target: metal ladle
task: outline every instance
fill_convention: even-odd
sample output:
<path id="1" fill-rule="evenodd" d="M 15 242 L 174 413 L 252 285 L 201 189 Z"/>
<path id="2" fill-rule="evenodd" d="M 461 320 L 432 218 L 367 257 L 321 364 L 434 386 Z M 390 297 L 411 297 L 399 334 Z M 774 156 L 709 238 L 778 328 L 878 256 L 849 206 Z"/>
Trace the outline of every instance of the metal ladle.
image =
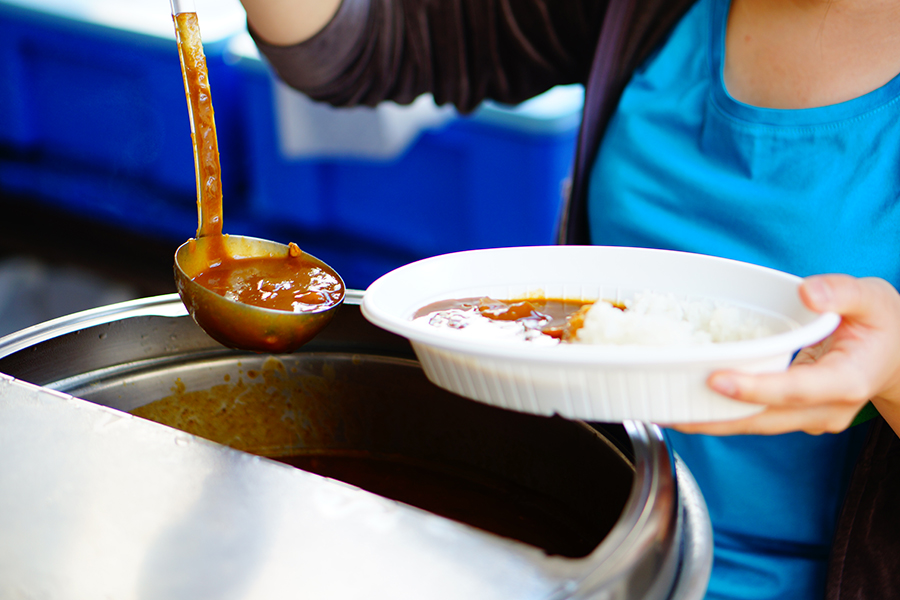
<path id="1" fill-rule="evenodd" d="M 193 0 L 170 0 L 184 79 L 190 118 L 197 180 L 199 225 L 196 239 L 190 239 L 179 247 L 175 254 L 175 280 L 180 297 L 194 320 L 211 337 L 228 347 L 259 352 L 278 353 L 292 352 L 311 339 L 330 322 L 343 297 L 343 283 L 337 273 L 323 262 L 307 254 L 302 258 L 336 278 L 341 283 L 341 297 L 336 303 L 308 312 L 292 312 L 255 306 L 227 298 L 206 288 L 194 281 L 199 274 L 224 260 L 267 257 L 287 259 L 291 250 L 288 245 L 245 236 L 222 235 L 222 193 L 218 149 L 205 59 L 199 34 Z"/>

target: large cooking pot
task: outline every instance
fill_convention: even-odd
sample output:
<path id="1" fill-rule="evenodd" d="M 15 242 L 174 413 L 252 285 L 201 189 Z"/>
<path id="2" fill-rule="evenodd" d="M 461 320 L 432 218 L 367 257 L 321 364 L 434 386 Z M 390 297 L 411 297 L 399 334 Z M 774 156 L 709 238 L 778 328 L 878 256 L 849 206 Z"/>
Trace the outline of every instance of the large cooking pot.
<path id="1" fill-rule="evenodd" d="M 645 599 L 690 600 L 703 598 L 711 564 L 711 532 L 703 500 L 689 472 L 668 449 L 657 427 L 642 423 L 596 424 L 514 413 L 459 398 L 428 383 L 406 341 L 368 324 L 359 313 L 360 292 L 351 292 L 331 326 L 298 353 L 275 357 L 237 352 L 219 346 L 194 325 L 175 294 L 119 304 L 58 319 L 0 339 L 0 370 L 4 391 L 0 409 L 0 449 L 7 464 L 0 473 L 0 594 L 14 590 L 28 597 L 207 598 L 362 598 Z"/>

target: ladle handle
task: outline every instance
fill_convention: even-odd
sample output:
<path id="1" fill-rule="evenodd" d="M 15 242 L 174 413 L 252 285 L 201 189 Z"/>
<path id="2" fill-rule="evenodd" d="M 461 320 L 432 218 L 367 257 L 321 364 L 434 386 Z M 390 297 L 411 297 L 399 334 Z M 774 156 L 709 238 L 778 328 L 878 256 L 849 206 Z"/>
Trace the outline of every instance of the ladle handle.
<path id="1" fill-rule="evenodd" d="M 221 171 L 207 67 L 193 0 L 170 0 L 189 113 L 194 155 L 197 192 L 198 222 L 197 237 L 222 235 L 222 202 Z"/>
<path id="2" fill-rule="evenodd" d="M 173 16 L 183 13 L 196 12 L 194 0 L 170 0 L 171 7 Z"/>

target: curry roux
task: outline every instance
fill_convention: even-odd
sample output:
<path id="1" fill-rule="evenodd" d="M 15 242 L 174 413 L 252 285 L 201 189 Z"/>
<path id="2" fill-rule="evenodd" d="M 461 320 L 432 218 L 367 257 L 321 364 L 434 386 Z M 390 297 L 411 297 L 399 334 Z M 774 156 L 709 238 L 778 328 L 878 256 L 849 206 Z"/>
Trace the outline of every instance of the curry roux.
<path id="1" fill-rule="evenodd" d="M 487 297 L 468 298 L 445 300 L 430 304 L 420 309 L 414 314 L 413 319 L 422 318 L 430 319 L 436 315 L 452 315 L 450 327 L 463 329 L 475 320 L 482 319 L 493 321 L 515 321 L 522 325 L 524 329 L 538 332 L 543 335 L 566 341 L 572 339 L 577 331 L 583 324 L 585 313 L 595 301 L 564 299 L 534 298 L 511 300 L 500 300 Z M 613 303 L 617 308 L 624 309 L 624 305 Z"/>
<path id="2" fill-rule="evenodd" d="M 342 283 L 334 274 L 310 261 L 293 242 L 290 246 L 291 251 L 286 258 L 256 258 L 226 259 L 208 268 L 192 279 L 198 284 L 222 296 L 242 303 L 260 307 L 291 312 L 306 312 L 317 311 L 340 303 L 343 293 Z"/>
<path id="3" fill-rule="evenodd" d="M 188 390 L 180 380 L 175 382 L 170 395 L 133 410 L 132 414 L 235 448 L 355 485 L 372 492 L 543 549 L 549 553 L 572 557 L 586 556 L 598 543 L 603 534 L 573 519 L 570 510 L 551 499 L 468 465 L 346 448 L 346 440 L 336 442 L 333 437 L 360 439 L 368 425 L 348 417 L 333 423 L 336 413 L 328 409 L 330 399 L 344 395 L 364 396 L 372 393 L 367 387 L 346 382 L 325 368 L 320 375 L 294 373 L 275 357 L 268 358 L 259 370 L 241 370 L 236 377 L 226 376 L 223 382 L 203 390 Z"/>

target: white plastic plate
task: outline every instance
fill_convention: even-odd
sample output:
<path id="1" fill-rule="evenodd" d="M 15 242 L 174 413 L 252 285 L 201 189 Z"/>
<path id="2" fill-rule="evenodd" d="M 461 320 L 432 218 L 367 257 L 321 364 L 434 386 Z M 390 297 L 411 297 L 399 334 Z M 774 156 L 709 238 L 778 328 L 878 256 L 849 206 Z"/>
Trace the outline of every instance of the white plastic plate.
<path id="1" fill-rule="evenodd" d="M 794 352 L 827 337 L 839 325 L 839 315 L 814 313 L 804 306 L 798 296 L 799 277 L 748 263 L 689 253 L 626 247 L 580 246 L 539 246 L 469 251 L 438 256 L 406 265 L 379 278 L 365 291 L 362 314 L 376 325 L 410 340 L 428 378 L 437 385 L 468 398 L 518 411 L 606 422 L 639 420 L 663 423 L 694 422 L 740 418 L 762 410 L 759 406 L 733 401 L 710 390 L 705 382 L 710 373 L 721 368 L 753 372 L 785 370 Z M 661 346 L 562 344 L 548 347 L 521 341 L 471 339 L 457 330 L 433 327 L 410 320 L 419 309 L 438 300 L 487 296 L 504 300 L 538 296 L 557 299 L 621 301 L 640 291 L 672 293 L 681 298 L 718 300 L 761 314 L 776 333 L 759 339 L 691 346 Z"/>

